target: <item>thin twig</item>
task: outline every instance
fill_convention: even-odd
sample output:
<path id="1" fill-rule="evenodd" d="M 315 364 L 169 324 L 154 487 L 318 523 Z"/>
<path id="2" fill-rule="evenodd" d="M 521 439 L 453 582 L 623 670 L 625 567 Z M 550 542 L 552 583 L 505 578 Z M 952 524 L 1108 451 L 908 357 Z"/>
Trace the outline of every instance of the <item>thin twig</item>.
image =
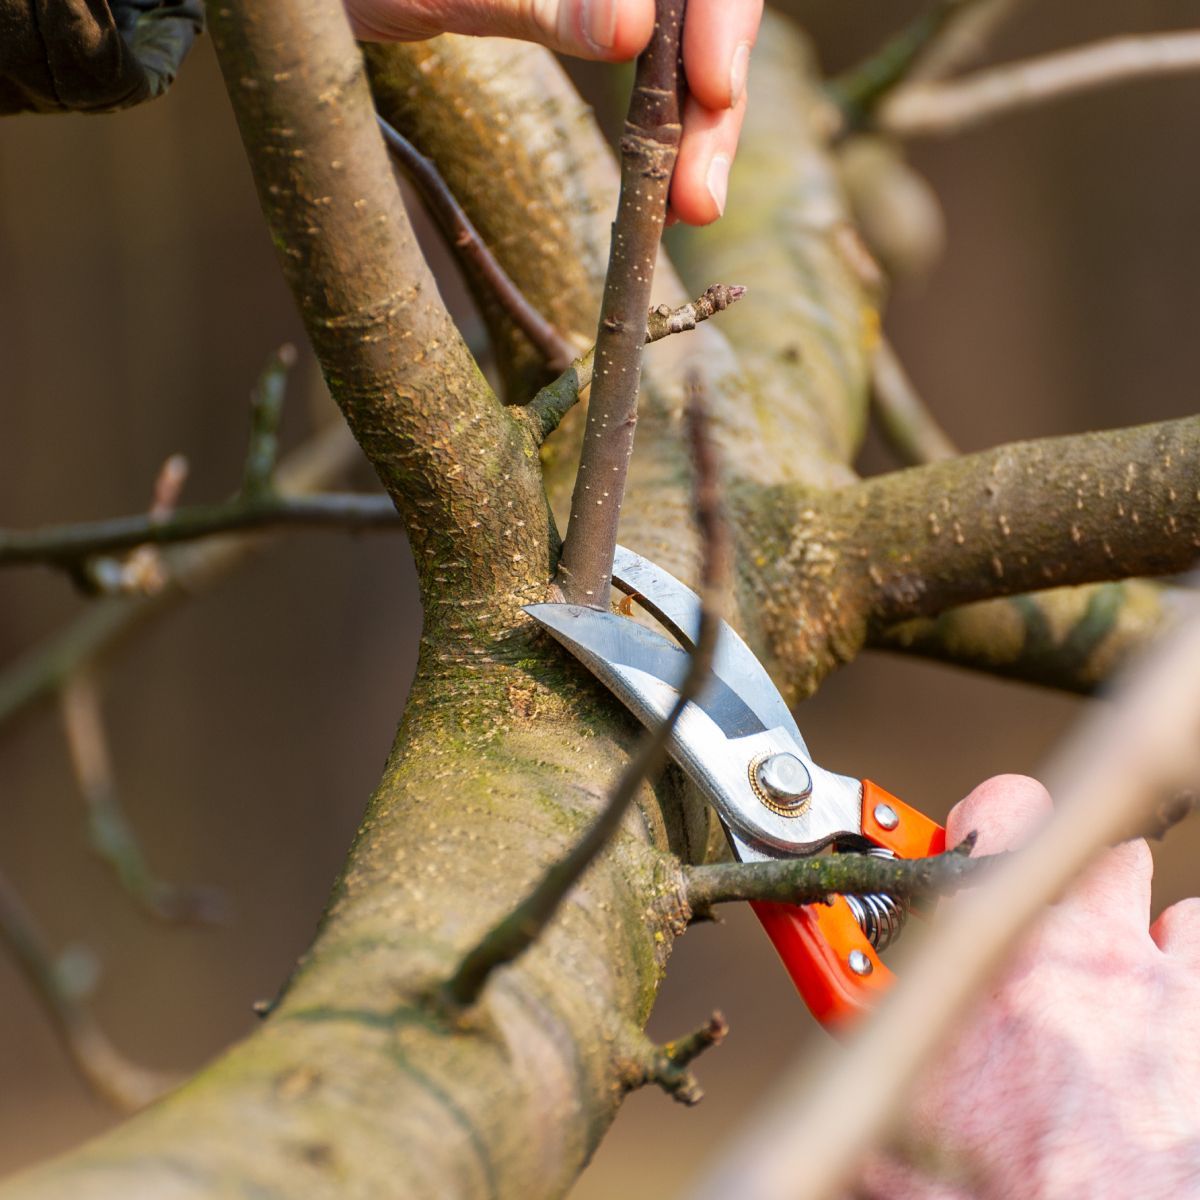
<path id="1" fill-rule="evenodd" d="M 113 870 L 124 889 L 148 914 L 167 922 L 185 924 L 215 924 L 225 919 L 228 907 L 223 895 L 213 888 L 174 885 L 159 878 L 151 870 L 119 802 L 97 688 L 93 677 L 86 671 L 76 675 L 65 685 L 60 696 L 62 721 L 75 776 L 87 806 L 91 843 L 96 852 Z"/>
<path id="2" fill-rule="evenodd" d="M 143 514 L 44 528 L 39 530 L 0 532 L 0 567 L 36 564 L 66 566 L 94 555 L 123 550 L 145 544 L 164 545 L 265 527 L 296 527 L 399 530 L 403 529 L 391 500 L 384 494 L 332 493 L 303 496 L 270 493 L 252 497 L 237 497 L 220 503 L 189 506 L 178 510 L 166 521 Z"/>
<path id="3" fill-rule="evenodd" d="M 887 339 L 883 339 L 876 350 L 872 363 L 872 399 L 880 430 L 891 447 L 906 465 L 916 465 L 958 457 L 959 451 L 925 405 Z"/>
<path id="4" fill-rule="evenodd" d="M 867 1147 L 878 1143 L 900 1119 L 909 1092 L 923 1068 L 938 1057 L 955 1025 L 1027 928 L 1102 849 L 1161 825 L 1175 810 L 1172 798 L 1200 782 L 1200 615 L 1194 615 L 1144 655 L 1109 705 L 1097 708 L 1058 755 L 1046 779 L 1057 806 L 1028 847 L 1007 856 L 984 883 L 945 906 L 916 954 L 898 969 L 899 982 L 860 1037 L 832 1063 L 815 1064 L 820 1081 L 806 1069 L 790 1071 L 717 1168 L 692 1195 L 693 1200 L 716 1200 L 734 1194 L 749 1200 L 813 1200 L 840 1193 Z"/>
<path id="5" fill-rule="evenodd" d="M 151 619 L 223 577 L 268 544 L 266 534 L 209 540 L 170 548 L 162 553 L 167 570 L 167 586 L 151 596 L 109 596 L 93 602 L 76 618 L 19 657 L 0 674 L 0 724 L 62 686 L 83 664 L 97 660 Z M 327 425 L 289 455 L 277 473 L 280 490 L 300 494 L 330 485 L 362 456 L 350 430 L 339 420 Z"/>
<path id="6" fill-rule="evenodd" d="M 296 349 L 290 344 L 284 344 L 276 353 L 264 369 L 251 394 L 250 434 L 243 474 L 241 494 L 245 499 L 257 499 L 274 492 L 274 473 L 278 455 L 278 434 L 286 392 L 288 376 L 296 360 Z"/>
<path id="7" fill-rule="evenodd" d="M 59 966 L 20 897 L 5 876 L 0 873 L 0 939 L 40 1001 L 60 1041 L 81 1077 L 95 1093 L 122 1111 L 135 1111 L 160 1095 L 176 1082 L 173 1078 L 143 1068 L 129 1061 L 113 1047 L 76 991 L 65 984 Z"/>
<path id="8" fill-rule="evenodd" d="M 687 672 L 670 713 L 658 727 L 648 733 L 620 777 L 599 817 L 570 851 L 548 869 L 531 893 L 511 912 L 489 930 L 466 956 L 441 990 L 441 998 L 452 1011 L 471 1007 L 478 999 L 493 970 L 515 960 L 536 941 L 575 884 L 614 835 L 638 789 L 664 765 L 671 736 L 685 707 L 699 694 L 710 673 L 731 557 L 728 532 L 721 512 L 718 475 L 703 402 L 698 385 L 689 385 L 688 421 L 695 473 L 695 515 L 703 550 L 699 589 L 701 608 L 699 627 Z"/>
<path id="9" fill-rule="evenodd" d="M 565 372 L 538 392 L 526 405 L 514 410 L 514 415 L 526 420 L 536 443 L 540 445 L 557 427 L 567 412 L 574 406 L 593 379 L 595 346 L 593 346 L 573 362 Z M 655 306 L 649 313 L 645 342 L 649 344 L 676 333 L 692 330 L 700 323 L 727 308 L 745 295 L 745 287 L 737 285 L 713 284 L 693 301 L 675 308 L 664 305 Z"/>
<path id="10" fill-rule="evenodd" d="M 917 84 L 898 90 L 878 108 L 879 128 L 901 137 L 940 136 L 956 133 L 1000 116 L 1076 94 L 1133 80 L 1194 72 L 1200 69 L 1200 31 L 1184 31 L 1154 35 L 1117 38 L 996 68 L 950 82 Z"/>
<path id="11" fill-rule="evenodd" d="M 568 602 L 599 606 L 608 594 L 618 524 L 635 433 L 639 381 L 652 283 L 680 137 L 683 84 L 680 44 L 685 0 L 657 0 L 655 32 L 639 61 L 621 143 L 621 185 L 596 342 L 596 379 L 593 385 L 584 440 L 556 582 Z"/>
<path id="12" fill-rule="evenodd" d="M 624 1061 L 621 1079 L 623 1086 L 629 1090 L 652 1084 L 659 1086 L 676 1101 L 690 1107 L 699 1103 L 705 1096 L 698 1080 L 689 1067 L 697 1057 L 723 1041 L 728 1032 L 728 1023 L 721 1012 L 715 1011 L 703 1025 L 681 1038 L 661 1045 L 656 1045 L 639 1032 L 637 1049 Z"/>
<path id="13" fill-rule="evenodd" d="M 470 261 L 503 309 L 555 370 L 564 370 L 575 356 L 576 349 L 527 299 L 489 248 L 444 180 L 433 161 L 422 153 L 380 114 L 375 114 L 387 145 L 416 188 L 447 239 L 462 256 Z"/>
<path id="14" fill-rule="evenodd" d="M 983 56 L 1002 25 L 1011 19 L 1028 0 L 965 0 L 955 16 L 929 44 L 911 70 L 909 77 L 913 82 L 944 79 L 956 73 Z"/>
<path id="15" fill-rule="evenodd" d="M 846 131 L 863 125 L 886 95 L 908 78 L 914 67 L 950 21 L 956 17 L 971 0 L 936 0 L 871 56 L 831 81 L 828 87 L 829 94 L 842 113 Z"/>
<path id="16" fill-rule="evenodd" d="M 991 861 L 991 857 L 976 859 L 968 857 L 976 841 L 973 834 L 946 854 L 918 859 L 886 859 L 864 854 L 846 853 L 762 862 L 734 862 L 697 865 L 685 868 L 686 898 L 693 911 L 702 913 L 716 903 L 751 900 L 768 900 L 794 904 L 821 903 L 833 894 L 852 895 L 883 893 L 903 900 L 951 892 Z"/>

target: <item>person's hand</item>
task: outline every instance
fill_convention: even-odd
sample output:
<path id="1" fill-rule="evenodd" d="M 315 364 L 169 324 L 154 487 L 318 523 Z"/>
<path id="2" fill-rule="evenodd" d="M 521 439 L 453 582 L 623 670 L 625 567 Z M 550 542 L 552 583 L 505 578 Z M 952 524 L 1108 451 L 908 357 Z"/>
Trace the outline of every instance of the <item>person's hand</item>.
<path id="1" fill-rule="evenodd" d="M 671 208 L 676 217 L 690 224 L 706 224 L 716 219 L 724 209 L 729 172 L 744 116 L 749 55 L 757 33 L 764 0 L 689 0 L 684 27 L 684 60 L 689 92 L 684 115 L 683 138 L 671 190 Z M 511 37 L 534 41 L 570 55 L 615 62 L 633 58 L 646 46 L 654 26 L 655 0 L 345 0 L 355 35 L 364 40 L 418 40 L 445 32 Z"/>
<path id="2" fill-rule="evenodd" d="M 949 1200 L 953 1198 L 1200 1197 L 1200 899 L 1183 900 L 1149 924 L 1152 861 L 1147 844 L 1139 839 L 1108 852 L 1060 903 L 1050 908 L 1003 977 L 947 1046 L 945 1058 L 933 1067 L 919 1095 L 913 1131 L 917 1156 L 933 1151 L 924 1168 L 877 1161 L 866 1171 L 861 1194 L 876 1200 Z M 1017 846 L 1050 803 L 1039 783 L 1008 775 L 987 781 L 954 809 L 947 824 L 951 846 L 973 828 L 979 833 L 978 854 Z"/>

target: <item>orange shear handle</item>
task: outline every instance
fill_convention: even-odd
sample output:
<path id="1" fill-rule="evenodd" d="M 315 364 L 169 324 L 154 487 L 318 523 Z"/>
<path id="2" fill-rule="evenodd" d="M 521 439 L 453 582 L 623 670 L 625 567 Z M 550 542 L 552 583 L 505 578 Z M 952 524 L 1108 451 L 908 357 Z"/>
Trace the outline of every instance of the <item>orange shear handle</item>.
<path id="1" fill-rule="evenodd" d="M 817 1020 L 834 1031 L 869 1008 L 894 979 L 891 971 L 884 965 L 860 927 L 844 897 L 836 895 L 831 903 L 800 906 L 768 901 L 751 902 L 751 906 L 766 931 L 802 998 Z M 905 859 L 940 854 L 945 850 L 945 829 L 870 781 L 864 781 L 861 829 L 865 838 Z"/>

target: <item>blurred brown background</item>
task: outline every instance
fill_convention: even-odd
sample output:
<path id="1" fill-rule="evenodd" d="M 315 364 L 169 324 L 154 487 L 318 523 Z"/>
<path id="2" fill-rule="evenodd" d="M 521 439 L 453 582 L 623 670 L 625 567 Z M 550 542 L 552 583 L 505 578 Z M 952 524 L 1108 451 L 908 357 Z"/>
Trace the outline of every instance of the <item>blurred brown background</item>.
<path id="1" fill-rule="evenodd" d="M 292 535 L 242 571 L 136 637 L 105 674 L 106 706 L 122 797 L 153 864 L 167 878 L 221 885 L 237 913 L 225 929 L 173 932 L 137 913 L 91 854 L 55 711 L 48 705 L 0 729 L 0 863 L 57 944 L 87 943 L 104 963 L 94 1007 L 119 1047 L 146 1064 L 188 1071 L 251 1027 L 250 1002 L 271 995 L 308 938 L 388 747 L 414 664 L 419 617 L 410 566 L 400 538 Z M 12 118 L 0 123 L 0 526 L 17 527 L 142 510 L 161 460 L 178 449 L 192 460 L 188 498 L 219 497 L 235 485 L 243 456 L 248 388 L 268 352 L 302 336 L 264 229 L 208 44 L 202 44 L 165 101 L 111 118 Z M 1146 83 L 1088 96 L 913 151 L 946 204 L 949 250 L 927 281 L 902 288 L 889 309 L 888 328 L 926 398 L 963 447 L 1183 415 L 1197 409 L 1200 171 L 1189 124 L 1200 102 L 1200 78 Z M 689 1112 L 653 1092 L 634 1096 L 576 1192 L 580 1198 L 669 1196 L 808 1033 L 811 1025 L 753 921 L 740 913 L 683 939 L 651 1028 L 672 1037 L 720 1006 L 733 1026 L 726 1045 L 699 1064 L 709 1098 Z M 1033 771 L 1079 708 L 1071 699 L 929 666 L 870 656 L 830 681 L 801 715 L 813 751 L 831 766 L 866 774 L 939 815 L 989 772 Z M 78 1085 L 16 971 L 0 958 L 0 1170 L 7 1171 L 104 1128 L 113 1118 Z M 1115 33 L 1200 24 L 1198 0 L 1096 0 L 1032 5 L 994 48 L 998 60 Z M 13 570 L 0 577 L 0 665 L 69 619 L 83 603 L 57 573 Z M 832 71 L 867 51 L 917 7 L 897 0 L 794 0 Z M 1192 858 L 1200 833 L 1194 822 L 1160 850 L 1159 904 L 1199 889 Z M 302 434 L 313 388 L 300 368 L 292 392 L 288 440 Z M 886 469 L 887 455 L 869 445 L 863 469 Z"/>

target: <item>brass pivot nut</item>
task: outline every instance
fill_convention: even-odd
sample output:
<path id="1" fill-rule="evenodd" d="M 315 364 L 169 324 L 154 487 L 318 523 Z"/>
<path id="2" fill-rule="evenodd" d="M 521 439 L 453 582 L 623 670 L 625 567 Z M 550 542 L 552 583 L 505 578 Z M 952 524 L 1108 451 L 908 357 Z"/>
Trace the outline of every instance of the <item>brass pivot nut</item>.
<path id="1" fill-rule="evenodd" d="M 754 793 L 767 808 L 783 817 L 798 817 L 807 812 L 811 805 L 812 781 L 806 766 L 796 755 L 786 752 L 759 755 L 751 761 L 748 768 L 749 782 Z"/>

